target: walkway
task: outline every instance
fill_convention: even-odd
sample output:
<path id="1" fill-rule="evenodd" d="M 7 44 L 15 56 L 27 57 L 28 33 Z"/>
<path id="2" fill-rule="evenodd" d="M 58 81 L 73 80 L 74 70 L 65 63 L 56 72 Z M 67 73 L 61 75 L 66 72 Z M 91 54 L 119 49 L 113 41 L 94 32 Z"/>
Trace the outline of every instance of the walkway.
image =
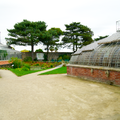
<path id="1" fill-rule="evenodd" d="M 118 87 L 102 84 L 92 82 L 78 79 L 78 78 L 69 77 L 65 74 L 59 75 L 40 75 L 42 76 L 37 75 L 41 72 L 30 74 L 31 75 L 26 75 L 22 77 L 18 77 L 11 72 L 7 70 L 0 70 L 0 74 L 3 78 L 0 78 L 0 120 L 119 120 L 120 118 L 120 88 Z"/>

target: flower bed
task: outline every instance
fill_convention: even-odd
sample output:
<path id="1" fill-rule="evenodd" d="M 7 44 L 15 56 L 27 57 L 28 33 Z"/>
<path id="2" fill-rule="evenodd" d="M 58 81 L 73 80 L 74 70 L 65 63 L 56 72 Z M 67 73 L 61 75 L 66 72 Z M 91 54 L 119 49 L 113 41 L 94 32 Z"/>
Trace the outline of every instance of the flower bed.
<path id="1" fill-rule="evenodd" d="M 32 70 L 35 69 L 33 70 L 38 70 L 42 69 L 55 67 L 61 64 L 61 62 L 42 62 L 38 61 L 36 62 L 25 62 L 25 63 L 30 65 Z"/>

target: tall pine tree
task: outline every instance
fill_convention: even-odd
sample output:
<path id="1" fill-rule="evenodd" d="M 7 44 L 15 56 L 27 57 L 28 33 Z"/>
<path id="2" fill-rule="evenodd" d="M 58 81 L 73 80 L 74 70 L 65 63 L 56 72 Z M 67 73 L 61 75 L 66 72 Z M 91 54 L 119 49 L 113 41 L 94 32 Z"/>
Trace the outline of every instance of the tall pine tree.
<path id="1" fill-rule="evenodd" d="M 13 44 L 18 45 L 25 45 L 23 46 L 29 45 L 31 46 L 32 56 L 32 61 L 33 59 L 34 45 L 37 45 L 39 41 L 40 37 L 42 40 L 43 32 L 46 31 L 46 27 L 47 27 L 45 22 L 40 21 L 36 22 L 33 22 L 26 20 L 21 21 L 23 22 L 17 23 L 14 25 L 14 29 L 7 29 L 8 33 L 9 31 L 8 36 L 10 36 L 10 38 L 6 38 L 7 44 L 9 45 Z"/>
<path id="2" fill-rule="evenodd" d="M 64 37 L 62 39 L 64 45 L 66 45 L 66 47 L 71 48 L 72 45 L 73 52 L 77 51 L 77 49 L 82 47 L 83 46 L 90 44 L 92 41 L 93 43 L 92 37 L 93 33 L 90 28 L 87 28 L 89 27 L 83 25 L 79 22 L 74 22 L 70 23 L 69 25 L 67 24 L 65 24 L 66 30 L 64 33 Z"/>

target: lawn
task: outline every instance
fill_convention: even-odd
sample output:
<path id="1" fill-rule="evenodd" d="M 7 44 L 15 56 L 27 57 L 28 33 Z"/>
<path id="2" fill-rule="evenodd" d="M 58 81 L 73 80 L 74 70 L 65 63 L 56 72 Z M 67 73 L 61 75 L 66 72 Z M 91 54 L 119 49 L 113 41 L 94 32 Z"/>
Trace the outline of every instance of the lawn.
<path id="1" fill-rule="evenodd" d="M 54 70 L 43 73 L 42 73 L 38 75 L 42 75 L 55 74 L 63 74 L 67 73 L 67 67 L 61 67 L 59 68 L 58 68 Z"/>
<path id="2" fill-rule="evenodd" d="M 16 74 L 17 76 L 21 76 L 33 73 L 45 70 L 47 69 L 38 70 L 34 70 L 24 71 L 22 70 L 9 68 L 9 70 Z M 46 68 L 49 69 L 51 68 Z"/>
<path id="3" fill-rule="evenodd" d="M 36 61 L 32 62 L 33 61 L 28 62 L 24 62 L 17 58 L 11 58 L 12 66 L 12 68 L 8 68 L 8 70 L 12 71 L 14 73 L 18 76 L 22 76 L 27 74 L 34 73 L 40 71 L 42 71 L 48 69 L 53 68 L 61 64 L 60 62 L 43 62 L 39 61 L 35 62 Z M 40 68 L 40 70 L 37 69 Z M 32 68 L 34 69 L 31 69 Z"/>

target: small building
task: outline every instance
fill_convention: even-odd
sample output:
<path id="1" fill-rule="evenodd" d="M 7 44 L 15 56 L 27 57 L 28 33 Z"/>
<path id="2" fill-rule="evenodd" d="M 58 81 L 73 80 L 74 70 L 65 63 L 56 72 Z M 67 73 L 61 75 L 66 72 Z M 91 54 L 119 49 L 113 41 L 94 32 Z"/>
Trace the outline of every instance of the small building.
<path id="1" fill-rule="evenodd" d="M 70 76 L 76 76 L 82 78 L 96 81 L 100 82 L 109 83 L 107 84 L 112 84 L 120 86 L 120 31 L 118 31 L 112 35 L 108 37 L 95 42 L 88 45 L 80 49 L 72 55 L 71 60 L 70 58 L 70 63 L 67 67 L 67 74 Z"/>
<path id="2" fill-rule="evenodd" d="M 16 57 L 21 59 L 21 52 L 19 51 L 14 50 L 10 47 L 6 46 L 8 45 L 2 45 L 4 44 L 0 43 L 0 61 L 6 61 L 10 60 L 11 57 Z"/>

